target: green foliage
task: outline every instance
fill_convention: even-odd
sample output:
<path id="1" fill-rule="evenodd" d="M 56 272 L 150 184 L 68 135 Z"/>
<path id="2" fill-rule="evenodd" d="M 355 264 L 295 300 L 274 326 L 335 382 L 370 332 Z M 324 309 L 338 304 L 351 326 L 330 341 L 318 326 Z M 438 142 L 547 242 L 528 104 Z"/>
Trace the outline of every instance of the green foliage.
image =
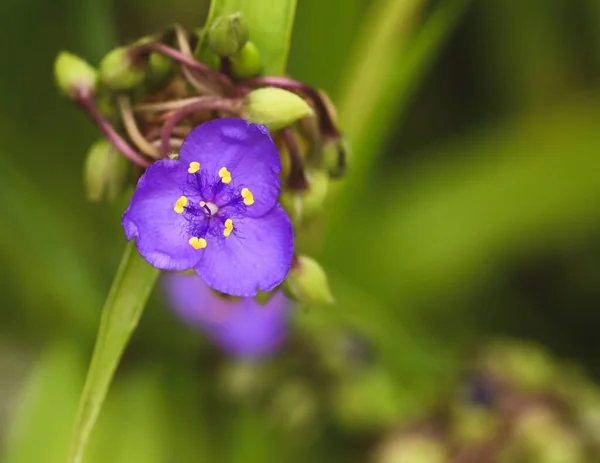
<path id="1" fill-rule="evenodd" d="M 320 189 L 298 244 L 300 253 L 316 257 L 328 276 L 336 302 L 328 306 L 301 305 L 294 311 L 292 335 L 279 355 L 259 364 L 240 364 L 215 351 L 200 335 L 175 322 L 159 292 L 153 297 L 112 384 L 84 463 L 124 462 L 304 462 L 361 461 L 408 452 L 439 456 L 439 440 L 397 432 L 415 421 L 437 425 L 432 410 L 446 410 L 454 429 L 444 430 L 443 439 L 485 440 L 504 415 L 485 412 L 453 394 L 461 388 L 465 369 L 474 367 L 474 347 L 485 345 L 502 332 L 543 341 L 549 348 L 512 346 L 489 350 L 495 374 L 504 373 L 514 395 L 530 397 L 548 388 L 577 416 L 582 434 L 565 425 L 554 409 L 533 409 L 512 423 L 520 438 L 502 451 L 506 462 L 528 457 L 552 461 L 540 438 L 539 428 L 553 437 L 555 454 L 581 461 L 580 441 L 597 450 L 600 392 L 584 370 L 597 374 L 598 279 L 600 275 L 599 162 L 600 9 L 594 0 L 583 2 L 496 0 L 488 1 L 302 0 L 290 32 L 296 2 L 246 1 L 197 2 L 190 0 L 116 3 L 59 1 L 51 8 L 39 0 L 0 5 L 0 26 L 8 72 L 0 74 L 0 122 L 4 128 L 0 157 L 0 250 L 0 322 L 0 460 L 9 463 L 65 463 L 78 399 L 102 306 L 125 242 L 119 221 L 126 202 L 88 204 L 81 180 L 86 150 L 98 136 L 92 125 L 57 94 L 51 67 L 58 50 L 68 49 L 97 63 L 110 50 L 176 20 L 193 29 L 221 15 L 242 11 L 267 74 L 283 74 L 290 45 L 289 75 L 324 89 L 333 97 L 341 128 L 350 145 L 347 177 Z M 133 262 L 142 274 L 124 285 L 148 288 L 155 275 Z M 547 351 L 574 359 L 569 369 Z M 105 376 L 95 399 L 103 399 L 107 384 Z"/>

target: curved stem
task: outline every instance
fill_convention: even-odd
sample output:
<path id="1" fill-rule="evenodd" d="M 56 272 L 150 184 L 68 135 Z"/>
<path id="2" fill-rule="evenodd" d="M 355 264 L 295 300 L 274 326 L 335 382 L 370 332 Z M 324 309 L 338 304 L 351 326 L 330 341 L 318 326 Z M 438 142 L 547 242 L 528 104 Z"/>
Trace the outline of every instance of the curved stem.
<path id="1" fill-rule="evenodd" d="M 148 142 L 139 129 L 133 113 L 129 97 L 122 95 L 117 100 L 123 122 L 130 138 L 142 152 L 156 159 L 160 158 L 160 154 L 158 150 Z"/>
<path id="2" fill-rule="evenodd" d="M 204 97 L 191 97 L 188 98 L 172 100 L 164 102 L 152 103 L 139 104 L 133 107 L 134 112 L 155 112 L 177 110 L 190 104 L 191 103 L 196 102 L 202 99 Z"/>
<path id="3" fill-rule="evenodd" d="M 199 111 L 208 110 L 224 111 L 230 113 L 235 114 L 239 112 L 242 104 L 242 100 L 226 100 L 215 97 L 204 97 L 182 108 L 170 116 L 165 122 L 161 131 L 161 151 L 164 156 L 169 155 L 172 148 L 170 141 L 173 130 L 180 121 L 187 116 Z"/>
<path id="4" fill-rule="evenodd" d="M 209 81 L 207 85 L 199 80 L 188 67 L 184 65 L 182 68 L 182 72 L 185 78 L 191 86 L 195 88 L 200 94 L 204 94 L 219 93 L 212 87 Z M 179 48 L 184 55 L 193 59 L 193 54 L 187 39 L 187 33 L 184 28 L 177 24 L 173 26 Z"/>
<path id="5" fill-rule="evenodd" d="M 147 167 L 152 163 L 132 148 L 116 131 L 105 119 L 96 106 L 92 96 L 89 97 L 82 98 L 77 101 L 88 113 L 100 129 L 115 148 L 133 162 L 142 167 Z"/>
<path id="6" fill-rule="evenodd" d="M 162 43 L 154 42 L 143 46 L 139 50 L 140 52 L 149 51 L 153 51 L 162 54 L 178 61 L 183 65 L 191 69 L 199 72 L 208 78 L 219 84 L 226 93 L 231 94 L 235 94 L 236 92 L 235 87 L 229 78 L 223 74 L 196 60 L 193 57 L 187 56 L 182 52 Z"/>
<path id="7" fill-rule="evenodd" d="M 288 185 L 291 189 L 298 190 L 303 190 L 308 188 L 308 183 L 305 172 L 305 166 L 295 134 L 291 128 L 283 128 L 281 132 L 283 140 L 286 145 L 290 159 L 290 173 L 288 179 Z"/>

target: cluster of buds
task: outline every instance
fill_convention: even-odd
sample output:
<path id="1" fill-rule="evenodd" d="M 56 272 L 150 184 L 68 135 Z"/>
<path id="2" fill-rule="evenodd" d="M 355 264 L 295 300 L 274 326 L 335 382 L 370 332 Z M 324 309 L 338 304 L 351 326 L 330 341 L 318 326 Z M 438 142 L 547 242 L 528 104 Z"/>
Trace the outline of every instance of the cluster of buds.
<path id="1" fill-rule="evenodd" d="M 218 18 L 203 29 L 190 32 L 178 25 L 171 26 L 162 34 L 143 38 L 130 45 L 116 48 L 108 53 L 96 68 L 69 52 L 60 53 L 55 62 L 55 77 L 60 90 L 88 114 L 103 134 L 103 140 L 94 144 L 89 152 L 85 167 L 84 179 L 88 198 L 93 201 L 117 199 L 130 180 L 134 181 L 155 161 L 169 157 L 175 158 L 184 140 L 193 128 L 207 121 L 224 117 L 236 117 L 267 127 L 279 151 L 282 163 L 280 200 L 295 226 L 312 219 L 322 211 L 327 194 L 329 179 L 343 176 L 346 164 L 346 148 L 336 122 L 335 112 L 325 93 L 288 77 L 262 75 L 260 52 L 251 40 L 251 35 L 241 12 Z M 319 266 L 308 258 L 296 257 L 296 264 L 290 273 L 292 297 L 311 302 L 327 302 L 331 300 L 324 273 Z M 315 293 L 312 282 L 307 292 L 305 281 L 319 279 Z"/>
<path id="2" fill-rule="evenodd" d="M 539 346 L 509 341 L 498 341 L 487 347 L 476 361 L 454 400 L 440 406 L 434 415 L 412 426 L 407 426 L 392 432 L 383 440 L 376 453 L 376 462 L 478 463 L 493 462 L 512 463 L 527 462 L 550 463 L 582 463 L 600 460 L 600 389 L 580 369 L 559 363 Z"/>

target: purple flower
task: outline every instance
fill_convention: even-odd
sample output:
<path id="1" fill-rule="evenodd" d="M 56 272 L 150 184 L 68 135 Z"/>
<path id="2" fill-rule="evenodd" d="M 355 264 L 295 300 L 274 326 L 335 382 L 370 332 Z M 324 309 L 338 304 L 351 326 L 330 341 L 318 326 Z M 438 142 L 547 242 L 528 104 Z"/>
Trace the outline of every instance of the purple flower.
<path id="1" fill-rule="evenodd" d="M 194 275 L 170 275 L 166 276 L 165 285 L 168 298 L 176 313 L 187 322 L 205 331 L 213 341 L 229 353 L 238 357 L 251 358 L 263 357 L 276 349 L 283 342 L 287 330 L 290 307 L 290 303 L 281 291 L 276 293 L 264 306 L 251 298 L 237 298 L 228 300 L 215 295 L 201 279 Z"/>
<path id="2" fill-rule="evenodd" d="M 152 265 L 162 270 L 181 271 L 194 268 L 199 276 L 211 287 L 223 293 L 238 296 L 255 296 L 258 289 L 269 292 L 284 280 L 290 268 L 293 254 L 293 233 L 290 220 L 277 201 L 280 190 L 279 174 L 281 166 L 278 152 L 265 127 L 248 123 L 241 119 L 218 119 L 199 125 L 186 138 L 180 151 L 178 160 L 164 159 L 152 164 L 140 179 L 129 206 L 123 216 L 122 224 L 128 240 L 137 237 L 136 245 L 141 255 Z"/>

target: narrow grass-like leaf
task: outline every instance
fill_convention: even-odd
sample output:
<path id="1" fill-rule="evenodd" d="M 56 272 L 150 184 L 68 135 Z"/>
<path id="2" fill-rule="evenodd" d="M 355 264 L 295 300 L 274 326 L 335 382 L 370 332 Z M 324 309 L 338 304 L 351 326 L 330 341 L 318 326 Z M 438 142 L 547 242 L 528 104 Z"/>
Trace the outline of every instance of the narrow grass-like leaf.
<path id="1" fill-rule="evenodd" d="M 134 243 L 130 242 L 127 246 L 118 271 L 103 309 L 101 322 L 92 359 L 80 401 L 70 455 L 68 463 L 81 463 L 85 448 L 102 406 L 112 379 L 127 344 L 138 323 L 149 295 L 159 274 L 158 270 L 150 266 L 139 254 L 135 248 Z"/>

